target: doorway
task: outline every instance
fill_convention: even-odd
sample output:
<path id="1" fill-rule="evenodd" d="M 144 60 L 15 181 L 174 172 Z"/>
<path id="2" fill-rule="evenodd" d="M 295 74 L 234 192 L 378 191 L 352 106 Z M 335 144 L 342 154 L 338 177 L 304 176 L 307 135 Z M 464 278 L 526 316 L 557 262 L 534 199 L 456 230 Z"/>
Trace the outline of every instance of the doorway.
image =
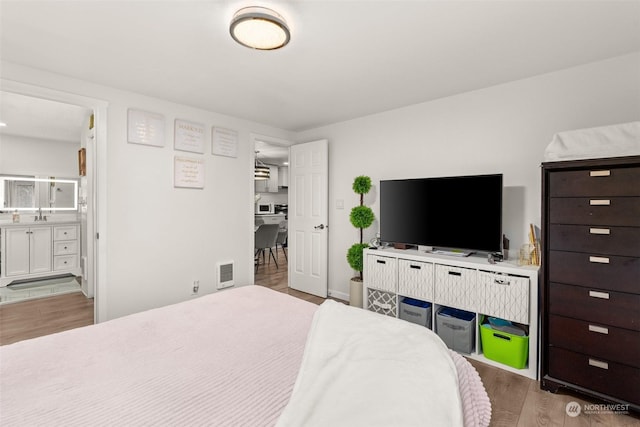
<path id="1" fill-rule="evenodd" d="M 98 239 L 100 232 L 104 232 L 106 221 L 100 222 L 100 218 L 106 218 L 106 102 L 82 96 L 12 81 L 0 80 L 2 86 L 3 104 L 7 97 L 23 97 L 27 105 L 47 103 L 60 108 L 60 115 L 52 113 L 58 119 L 49 123 L 45 134 L 52 135 L 65 129 L 57 129 L 66 112 L 72 111 L 83 116 L 85 120 L 77 136 L 78 146 L 72 150 L 75 154 L 72 161 L 75 166 L 74 177 L 78 180 L 80 188 L 78 196 L 79 206 L 77 218 L 81 228 L 82 242 L 82 254 L 79 261 L 81 265 L 83 292 L 89 297 L 94 297 L 94 323 L 106 320 L 104 277 L 106 268 L 106 241 Z M 27 125 L 42 128 L 47 121 L 47 117 L 35 117 L 32 110 L 27 108 L 22 113 Z M 37 168 L 45 175 L 60 175 L 61 171 L 45 172 L 46 165 L 36 165 L 28 170 L 23 173 L 33 175 Z M 79 149 L 84 147 L 84 159 L 86 163 L 86 175 L 80 175 L 79 166 Z M 3 134 L 10 132 L 18 133 L 17 128 L 10 130 L 8 124 Z M 22 134 L 21 138 L 31 138 Z M 64 170 L 70 170 L 68 164 Z M 7 172 L 0 169 L 0 173 Z"/>
<path id="2" fill-rule="evenodd" d="M 252 134 L 254 150 L 256 171 L 254 175 L 254 261 L 255 265 L 254 276 L 256 284 L 266 286 L 283 292 L 288 286 L 288 213 L 289 197 L 288 192 L 289 174 L 288 170 L 289 160 L 289 148 L 291 142 L 277 138 L 260 135 Z M 275 243 L 270 243 L 275 235 Z"/>

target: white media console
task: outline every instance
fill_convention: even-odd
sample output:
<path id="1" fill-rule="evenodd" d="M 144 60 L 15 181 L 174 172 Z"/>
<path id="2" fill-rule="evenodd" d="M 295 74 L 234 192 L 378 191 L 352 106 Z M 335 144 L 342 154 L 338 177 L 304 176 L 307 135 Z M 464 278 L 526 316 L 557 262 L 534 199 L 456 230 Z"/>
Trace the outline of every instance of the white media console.
<path id="1" fill-rule="evenodd" d="M 459 257 L 435 254 L 423 251 L 386 248 L 382 249 L 366 249 L 364 253 L 364 276 L 363 299 L 366 309 L 398 318 L 400 302 L 404 296 L 432 303 L 432 326 L 436 330 L 436 314 L 440 307 L 450 307 L 476 313 L 475 336 L 475 347 L 468 357 L 534 379 L 538 379 L 538 266 L 519 266 L 509 260 L 491 264 L 486 257 L 477 256 Z M 478 323 L 481 314 L 528 325 L 529 330 L 528 364 L 522 369 L 517 369 L 486 358 L 483 354 Z"/>

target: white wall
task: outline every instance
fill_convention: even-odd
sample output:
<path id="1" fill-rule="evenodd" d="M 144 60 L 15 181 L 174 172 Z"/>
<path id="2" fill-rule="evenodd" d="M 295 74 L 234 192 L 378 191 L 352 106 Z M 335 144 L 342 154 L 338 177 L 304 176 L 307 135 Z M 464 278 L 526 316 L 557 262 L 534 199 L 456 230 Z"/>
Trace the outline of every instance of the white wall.
<path id="1" fill-rule="evenodd" d="M 253 283 L 253 226 L 254 222 L 253 177 L 253 147 L 249 134 L 254 133 L 292 140 L 291 135 L 284 131 L 242 119 L 223 115 L 36 70 L 14 64 L 2 62 L 2 78 L 109 101 L 107 123 L 107 236 L 106 295 L 98 295 L 106 300 L 106 313 L 101 313 L 109 319 L 191 298 L 192 280 L 200 280 L 200 294 L 215 292 L 216 262 L 235 261 L 235 286 Z M 166 145 L 162 148 L 127 143 L 127 111 L 128 107 L 164 114 Z M 173 124 L 177 118 L 206 124 L 206 154 L 196 154 L 173 151 Z M 205 163 L 205 189 L 177 189 L 173 187 L 173 162 L 175 154 L 204 159 Z M 211 129 L 213 125 L 237 130 L 239 134 L 238 157 L 234 158 L 211 155 Z"/>
<path id="2" fill-rule="evenodd" d="M 525 240 L 527 224 L 540 222 L 540 167 L 544 149 L 555 132 L 631 121 L 640 119 L 640 57 L 638 53 L 387 112 L 291 135 L 284 131 L 244 120 L 93 84 L 4 62 L 1 69 L 3 78 L 96 98 L 108 101 L 108 212 L 107 319 L 190 298 L 191 280 L 200 279 L 201 294 L 215 291 L 215 262 L 235 260 L 236 284 L 252 283 L 253 279 L 253 193 L 251 132 L 302 142 L 326 138 L 330 140 L 330 209 L 329 268 L 330 294 L 344 298 L 348 297 L 348 279 L 353 275 L 345 260 L 346 249 L 359 237 L 348 221 L 349 209 L 359 201 L 351 189 L 352 178 L 361 174 L 370 175 L 376 185 L 366 201 L 378 212 L 377 183 L 382 179 L 502 172 L 505 179 L 504 229 L 514 248 Z M 205 159 L 206 181 L 204 190 L 173 189 L 172 181 L 174 151 L 172 141 L 174 118 L 180 118 L 238 130 L 240 134 L 238 159 L 211 156 L 207 134 L 207 154 L 193 156 Z M 167 143 L 164 149 L 130 144 L 126 140 L 126 110 L 134 107 L 165 115 Z M 368 241 L 375 234 L 377 223 L 365 233 Z M 335 209 L 336 200 L 343 200 L 345 209 Z"/>
<path id="3" fill-rule="evenodd" d="M 371 176 L 374 188 L 365 201 L 378 213 L 378 185 L 380 180 L 471 174 L 504 173 L 504 198 L 503 227 L 514 249 L 525 241 L 528 223 L 540 224 L 540 166 L 545 148 L 554 134 L 561 131 L 627 122 L 640 119 L 640 52 L 574 68 L 454 96 L 299 133 L 295 139 L 300 142 L 328 138 L 330 145 L 329 284 L 330 294 L 342 298 L 348 297 L 348 281 L 353 275 L 345 259 L 348 247 L 358 239 L 358 232 L 348 221 L 349 210 L 359 202 L 351 187 L 353 177 L 363 174 Z M 374 236 L 378 226 L 377 222 L 365 232 L 367 241 Z M 344 210 L 336 209 L 337 200 L 344 200 Z"/>
<path id="4" fill-rule="evenodd" d="M 2 148 L 0 152 L 0 174 L 12 174 L 42 176 L 54 176 L 60 178 L 71 178 L 78 177 L 78 150 L 80 146 L 80 141 L 75 142 L 66 142 L 37 139 L 4 134 L 0 136 L 2 143 Z"/>

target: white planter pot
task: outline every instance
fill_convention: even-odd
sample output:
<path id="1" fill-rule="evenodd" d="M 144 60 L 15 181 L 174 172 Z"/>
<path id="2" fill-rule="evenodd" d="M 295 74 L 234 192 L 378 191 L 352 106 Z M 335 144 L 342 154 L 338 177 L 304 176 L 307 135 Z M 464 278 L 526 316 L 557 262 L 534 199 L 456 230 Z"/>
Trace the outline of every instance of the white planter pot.
<path id="1" fill-rule="evenodd" d="M 352 278 L 350 281 L 350 306 L 361 308 L 363 307 L 363 282 L 358 278 Z"/>

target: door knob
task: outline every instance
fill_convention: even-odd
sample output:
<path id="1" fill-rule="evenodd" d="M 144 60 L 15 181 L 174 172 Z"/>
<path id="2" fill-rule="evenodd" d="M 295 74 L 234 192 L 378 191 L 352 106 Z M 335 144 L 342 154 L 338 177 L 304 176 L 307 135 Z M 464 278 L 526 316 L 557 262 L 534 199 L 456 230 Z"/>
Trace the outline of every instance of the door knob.
<path id="1" fill-rule="evenodd" d="M 324 224 L 320 224 L 320 225 L 314 227 L 314 229 L 318 230 L 322 230 L 326 227 L 325 226 Z"/>

